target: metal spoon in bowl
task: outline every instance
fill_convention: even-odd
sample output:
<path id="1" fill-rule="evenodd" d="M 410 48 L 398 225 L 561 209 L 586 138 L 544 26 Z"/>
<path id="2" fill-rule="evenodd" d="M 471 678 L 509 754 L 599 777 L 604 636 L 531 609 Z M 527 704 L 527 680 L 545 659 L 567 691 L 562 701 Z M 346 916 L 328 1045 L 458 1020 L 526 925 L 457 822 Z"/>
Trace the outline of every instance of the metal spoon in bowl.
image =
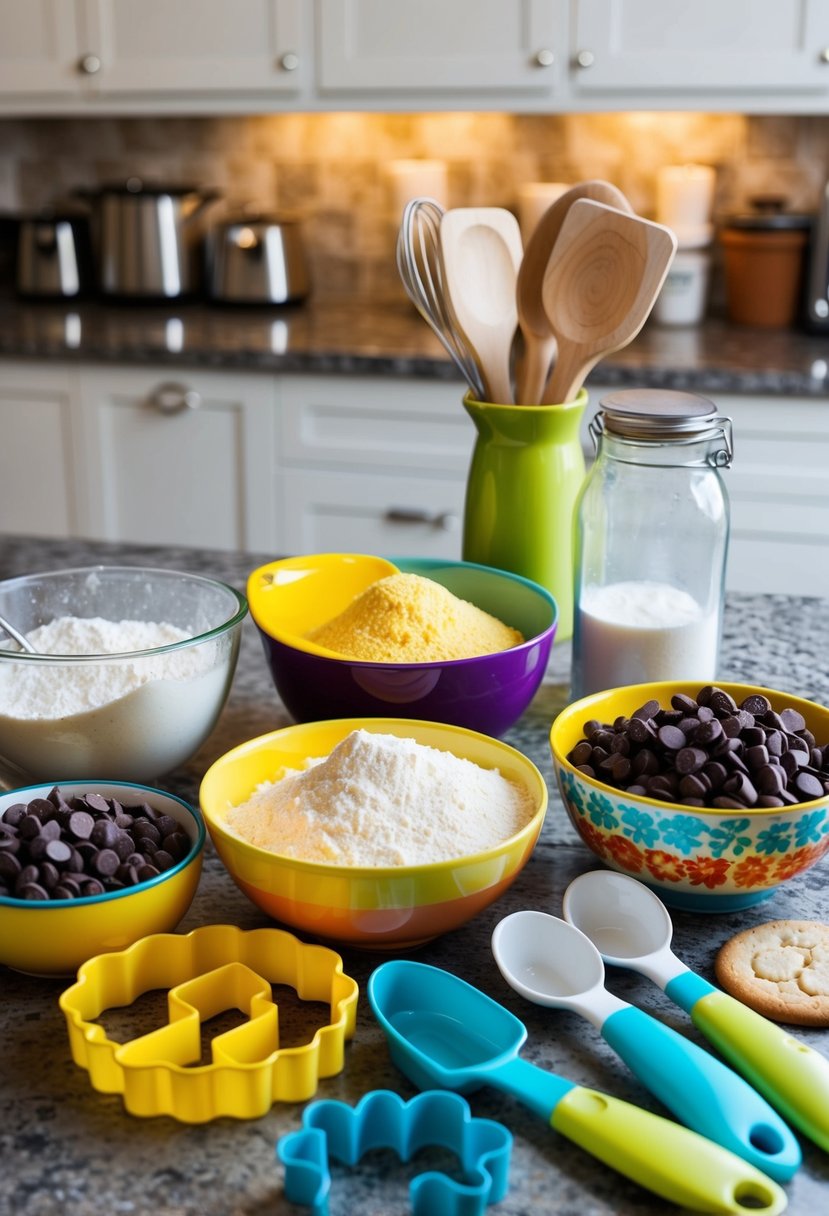
<path id="1" fill-rule="evenodd" d="M 26 636 L 19 631 L 10 623 L 4 617 L 0 616 L 0 628 L 9 636 L 19 644 L 24 651 L 31 654 L 36 654 L 40 653 L 30 642 Z"/>

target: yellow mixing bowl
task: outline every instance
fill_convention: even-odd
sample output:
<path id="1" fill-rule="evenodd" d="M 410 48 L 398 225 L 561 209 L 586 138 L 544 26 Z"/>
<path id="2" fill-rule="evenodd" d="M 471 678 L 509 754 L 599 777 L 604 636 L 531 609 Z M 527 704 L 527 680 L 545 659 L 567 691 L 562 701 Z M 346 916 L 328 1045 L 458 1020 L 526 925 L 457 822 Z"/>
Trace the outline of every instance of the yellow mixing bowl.
<path id="1" fill-rule="evenodd" d="M 312 654 L 334 657 L 337 653 L 308 640 L 306 635 L 340 614 L 363 592 L 379 580 L 399 572 L 399 568 L 385 558 L 360 554 L 327 553 L 281 559 L 259 567 L 250 574 L 247 583 L 247 596 L 252 617 L 261 630 L 282 643 Z"/>
<path id="2" fill-rule="evenodd" d="M 198 813 L 183 800 L 147 786 L 118 782 L 72 781 L 57 783 L 64 794 L 97 793 L 125 804 L 148 803 L 157 811 L 174 817 L 190 837 L 191 847 L 186 856 L 173 867 L 138 885 L 99 895 L 74 899 L 30 900 L 0 896 L 0 963 L 30 974 L 55 977 L 73 975 L 82 963 L 99 954 L 122 950 L 148 934 L 172 931 L 187 912 L 198 886 L 206 831 Z M 13 804 L 47 797 L 54 784 L 24 787 L 0 795 L 0 815 Z"/>
<path id="3" fill-rule="evenodd" d="M 295 725 L 254 739 L 229 751 L 209 768 L 200 787 L 200 802 L 209 833 L 223 862 L 240 889 L 272 918 L 307 933 L 355 946 L 384 949 L 411 947 L 462 925 L 507 889 L 531 856 L 546 813 L 547 788 L 536 766 L 518 751 L 486 735 L 450 725 L 403 719 L 359 718 Z M 299 860 L 252 845 L 231 831 L 225 822 L 228 809 L 245 801 L 259 784 L 278 779 L 287 770 L 303 769 L 310 759 L 324 759 L 340 741 L 357 729 L 412 739 L 490 769 L 497 768 L 505 778 L 522 784 L 530 792 L 535 812 L 523 829 L 490 850 L 466 857 L 413 866 L 353 867 Z"/>

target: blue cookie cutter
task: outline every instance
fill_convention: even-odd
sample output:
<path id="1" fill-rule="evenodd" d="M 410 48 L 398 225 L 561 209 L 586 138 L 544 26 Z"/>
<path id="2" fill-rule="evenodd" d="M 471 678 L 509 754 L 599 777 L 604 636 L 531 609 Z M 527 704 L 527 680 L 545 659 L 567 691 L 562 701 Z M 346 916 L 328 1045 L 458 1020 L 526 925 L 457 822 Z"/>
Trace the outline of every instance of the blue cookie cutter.
<path id="1" fill-rule="evenodd" d="M 354 1108 L 340 1101 L 324 1100 L 311 1103 L 304 1110 L 301 1130 L 281 1136 L 275 1150 L 285 1169 L 285 1197 L 291 1202 L 310 1207 L 313 1216 L 329 1216 L 330 1171 L 327 1163 L 331 1157 L 351 1168 L 370 1149 L 393 1148 L 404 1163 L 423 1147 L 434 1146 L 454 1152 L 459 1159 L 465 1182 L 458 1182 L 435 1170 L 414 1177 L 409 1192 L 414 1216 L 481 1216 L 488 1204 L 500 1201 L 507 1192 L 512 1134 L 498 1122 L 472 1116 L 466 1099 L 451 1091 L 424 1091 L 407 1102 L 393 1091 L 377 1090 L 367 1093 Z"/>

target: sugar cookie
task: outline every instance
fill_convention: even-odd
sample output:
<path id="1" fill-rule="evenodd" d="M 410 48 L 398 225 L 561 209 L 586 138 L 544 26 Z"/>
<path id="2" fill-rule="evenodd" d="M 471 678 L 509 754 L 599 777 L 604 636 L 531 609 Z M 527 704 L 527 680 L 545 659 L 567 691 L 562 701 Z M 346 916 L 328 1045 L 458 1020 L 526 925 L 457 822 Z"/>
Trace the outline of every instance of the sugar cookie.
<path id="1" fill-rule="evenodd" d="M 754 1010 L 776 1021 L 817 1027 L 829 1025 L 829 924 L 813 921 L 778 920 L 759 925 L 735 935 L 720 948 L 715 961 L 715 974 L 722 987 Z"/>

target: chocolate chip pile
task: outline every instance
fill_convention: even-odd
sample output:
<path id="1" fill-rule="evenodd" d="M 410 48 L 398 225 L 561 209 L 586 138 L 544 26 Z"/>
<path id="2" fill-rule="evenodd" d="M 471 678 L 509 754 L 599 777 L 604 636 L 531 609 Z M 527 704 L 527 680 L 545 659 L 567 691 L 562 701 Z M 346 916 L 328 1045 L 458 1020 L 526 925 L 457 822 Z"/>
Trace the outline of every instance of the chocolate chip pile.
<path id="1" fill-rule="evenodd" d="M 829 745 L 818 746 L 801 713 L 791 706 L 775 712 L 766 696 L 756 692 L 738 703 L 725 691 L 709 684 L 698 692 L 696 699 L 679 693 L 671 697 L 671 709 L 663 709 L 655 699 L 645 703 L 630 718 L 620 717 L 611 725 L 592 720 L 584 724 L 584 736 L 566 757 L 580 772 L 626 792 L 690 806 L 740 810 L 782 807 L 819 799 L 829 792 Z"/>
<path id="2" fill-rule="evenodd" d="M 94 896 L 131 887 L 146 881 L 177 864 L 190 852 L 191 839 L 176 819 L 144 803 L 128 805 L 94 792 L 64 797 L 56 785 L 46 797 L 12 804 L 0 816 L 0 894 L 27 900 L 55 900 Z"/>

